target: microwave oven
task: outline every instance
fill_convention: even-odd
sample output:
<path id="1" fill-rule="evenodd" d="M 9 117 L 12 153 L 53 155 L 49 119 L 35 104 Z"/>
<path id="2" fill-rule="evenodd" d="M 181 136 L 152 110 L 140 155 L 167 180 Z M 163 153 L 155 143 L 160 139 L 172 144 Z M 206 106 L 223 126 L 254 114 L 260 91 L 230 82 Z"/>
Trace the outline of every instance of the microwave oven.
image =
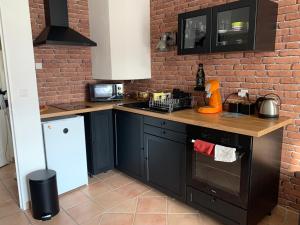
<path id="1" fill-rule="evenodd" d="M 91 84 L 89 85 L 90 101 L 95 102 L 111 101 L 118 100 L 122 100 L 124 97 L 124 85 L 122 84 Z"/>

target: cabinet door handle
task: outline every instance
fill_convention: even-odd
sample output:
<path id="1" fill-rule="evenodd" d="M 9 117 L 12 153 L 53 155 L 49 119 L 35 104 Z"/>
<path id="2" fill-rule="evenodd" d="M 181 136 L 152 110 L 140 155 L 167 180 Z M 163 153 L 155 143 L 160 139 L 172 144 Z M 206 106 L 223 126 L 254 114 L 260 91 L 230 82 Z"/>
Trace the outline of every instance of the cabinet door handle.
<path id="1" fill-rule="evenodd" d="M 116 166 L 118 166 L 118 140 L 117 125 L 117 115 L 115 112 L 114 116 L 114 120 L 115 136 L 115 152 L 116 162 Z"/>
<path id="2" fill-rule="evenodd" d="M 214 189 L 211 189 L 210 192 L 214 194 L 218 194 L 217 193 Z"/>
<path id="3" fill-rule="evenodd" d="M 147 172 L 146 170 L 147 176 L 146 175 L 147 178 L 148 183 L 150 179 L 149 171 L 150 173 L 149 168 L 149 153 L 147 150 L 146 161 L 146 168 Z"/>

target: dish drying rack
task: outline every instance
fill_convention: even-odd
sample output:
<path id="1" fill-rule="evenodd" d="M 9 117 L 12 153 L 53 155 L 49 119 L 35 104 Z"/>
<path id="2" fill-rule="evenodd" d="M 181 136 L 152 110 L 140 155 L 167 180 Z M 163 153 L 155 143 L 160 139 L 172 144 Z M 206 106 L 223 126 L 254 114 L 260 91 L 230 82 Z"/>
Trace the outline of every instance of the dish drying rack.
<path id="1" fill-rule="evenodd" d="M 192 97 L 190 96 L 188 97 L 178 98 L 168 97 L 163 99 L 155 100 L 152 98 L 150 98 L 149 103 L 149 108 L 171 113 L 172 112 L 179 110 L 190 108 L 192 107 Z"/>

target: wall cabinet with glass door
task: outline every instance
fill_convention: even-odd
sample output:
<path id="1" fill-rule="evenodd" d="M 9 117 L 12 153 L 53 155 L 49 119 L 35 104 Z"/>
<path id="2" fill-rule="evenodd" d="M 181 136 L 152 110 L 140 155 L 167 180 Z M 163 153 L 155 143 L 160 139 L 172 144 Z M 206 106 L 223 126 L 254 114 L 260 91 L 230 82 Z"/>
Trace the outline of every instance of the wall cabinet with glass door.
<path id="1" fill-rule="evenodd" d="M 207 9 L 180 14 L 179 17 L 178 54 L 197 54 L 206 52 L 248 51 L 252 50 L 257 51 L 274 51 L 275 49 L 276 27 L 278 4 L 268 0 L 254 0 L 250 1 L 243 0 L 222 5 Z M 197 44 L 192 45 L 202 38 L 203 34 L 203 21 L 195 19 L 200 16 L 206 15 L 205 42 L 199 42 L 201 43 L 205 43 L 205 47 L 199 48 Z"/>
<path id="2" fill-rule="evenodd" d="M 189 54 L 206 53 L 210 52 L 211 46 L 210 47 L 211 39 L 211 9 L 206 9 L 185 13 L 179 15 L 178 40 L 178 55 L 185 54 Z"/>

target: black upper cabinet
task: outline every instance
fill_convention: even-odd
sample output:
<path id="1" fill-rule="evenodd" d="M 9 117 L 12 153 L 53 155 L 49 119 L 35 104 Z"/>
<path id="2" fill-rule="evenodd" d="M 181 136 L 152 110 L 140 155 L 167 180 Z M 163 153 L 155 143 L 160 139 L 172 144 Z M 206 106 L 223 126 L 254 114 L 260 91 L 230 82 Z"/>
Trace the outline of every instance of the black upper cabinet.
<path id="1" fill-rule="evenodd" d="M 206 9 L 204 10 L 199 10 L 182 14 L 179 15 L 178 20 L 178 54 L 188 54 L 205 53 L 210 52 L 211 34 L 211 9 Z"/>
<path id="2" fill-rule="evenodd" d="M 144 160 L 143 137 L 143 116 L 137 114 L 120 111 L 115 111 L 115 133 L 116 163 L 116 167 L 127 174 L 136 178 L 143 180 L 145 175 L 144 170 Z"/>
<path id="3" fill-rule="evenodd" d="M 186 13 L 179 15 L 178 54 L 197 54 L 207 52 L 249 51 L 251 50 L 258 51 L 274 51 L 275 49 L 276 27 L 278 4 L 268 0 L 242 0 L 231 3 L 207 9 Z M 200 20 L 196 20 L 192 18 L 197 18 L 197 15 L 212 15 L 205 18 L 211 18 L 211 21 L 206 22 L 207 26 L 211 25 L 210 27 L 206 27 L 206 37 L 210 37 L 210 40 L 206 42 L 205 48 L 198 48 L 197 45 L 185 45 L 185 39 L 190 37 L 190 29 L 186 29 L 187 24 L 197 23 L 191 28 L 193 36 L 190 40 L 199 40 L 204 35 L 198 30 L 202 30 L 198 27 L 203 27 Z"/>
<path id="4" fill-rule="evenodd" d="M 228 4 L 213 8 L 213 14 L 212 39 L 212 52 L 233 51 L 251 50 L 254 49 L 255 39 L 256 1 L 239 1 L 241 2 Z"/>
<path id="5" fill-rule="evenodd" d="M 87 147 L 87 151 L 88 169 L 90 174 L 95 175 L 99 173 L 104 172 L 113 168 L 114 167 L 113 134 L 113 129 L 112 110 L 106 110 L 108 111 L 93 112 L 85 115 L 86 142 Z"/>
<path id="6" fill-rule="evenodd" d="M 213 8 L 213 14 L 212 45 L 211 43 L 212 52 L 233 51 L 255 50 L 258 51 L 275 51 L 276 24 L 277 18 L 278 4 L 267 0 L 253 0 L 251 1 L 240 1 L 216 7 Z"/>

